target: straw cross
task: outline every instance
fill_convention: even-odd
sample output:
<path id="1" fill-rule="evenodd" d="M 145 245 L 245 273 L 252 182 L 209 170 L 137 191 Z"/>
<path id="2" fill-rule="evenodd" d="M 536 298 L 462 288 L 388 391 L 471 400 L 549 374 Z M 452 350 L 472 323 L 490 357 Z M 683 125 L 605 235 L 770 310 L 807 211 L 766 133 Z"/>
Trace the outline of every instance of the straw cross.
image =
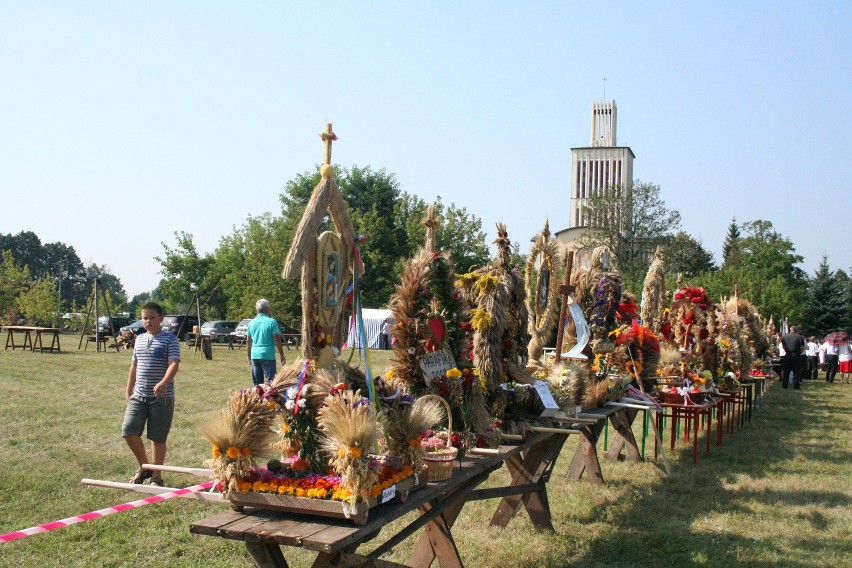
<path id="1" fill-rule="evenodd" d="M 332 123 L 327 123 L 326 131 L 319 134 L 324 142 L 325 147 L 324 150 L 325 164 L 331 165 L 331 158 L 332 142 L 338 138 L 332 129 Z"/>

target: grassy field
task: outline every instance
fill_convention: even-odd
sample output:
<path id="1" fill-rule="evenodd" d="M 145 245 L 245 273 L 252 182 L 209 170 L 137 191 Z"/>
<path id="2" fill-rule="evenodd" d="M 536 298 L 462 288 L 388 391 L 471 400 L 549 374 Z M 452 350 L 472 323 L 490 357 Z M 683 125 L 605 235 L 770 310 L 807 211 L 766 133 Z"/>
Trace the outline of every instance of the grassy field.
<path id="1" fill-rule="evenodd" d="M 602 461 L 605 486 L 566 480 L 565 473 L 577 442 L 569 439 L 548 488 L 556 534 L 536 533 L 523 510 L 503 531 L 487 526 L 497 501 L 479 501 L 467 505 L 453 532 L 467 566 L 744 566 L 837 567 L 852 562 L 852 385 L 807 381 L 802 391 L 783 390 L 774 384 L 752 421 L 693 465 L 690 448 L 681 445 L 671 458 L 672 474 L 668 477 L 652 459 L 640 464 Z M 79 485 L 82 478 L 127 481 L 136 466 L 120 435 L 129 352 L 76 352 L 77 337 L 62 337 L 68 351 L 58 354 L 0 351 L 0 534 L 138 499 L 140 494 Z M 0 545 L 0 566 L 28 567 L 157 566 L 216 567 L 253 565 L 240 543 L 189 534 L 189 523 L 221 510 L 225 505 L 176 499 Z M 199 422 L 222 406 L 229 390 L 251 386 L 244 352 L 215 347 L 213 361 L 186 349 L 177 381 L 178 402 L 167 462 L 173 465 L 200 466 L 210 451 L 198 431 Z M 165 473 L 167 486 L 189 486 L 199 478 Z M 386 558 L 404 562 L 415 539 L 409 539 Z M 310 566 L 312 556 L 288 551 L 290 566 Z M 374 367 L 381 372 L 387 364 L 387 352 L 373 352 Z M 489 483 L 506 484 L 506 474 L 501 469 Z"/>

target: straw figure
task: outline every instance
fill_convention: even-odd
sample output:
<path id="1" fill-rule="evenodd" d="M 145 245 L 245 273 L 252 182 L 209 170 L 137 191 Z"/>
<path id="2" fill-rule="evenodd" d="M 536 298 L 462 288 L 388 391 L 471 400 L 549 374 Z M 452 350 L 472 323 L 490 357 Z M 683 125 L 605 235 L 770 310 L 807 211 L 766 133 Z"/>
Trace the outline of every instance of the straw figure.
<path id="1" fill-rule="evenodd" d="M 751 370 L 754 358 L 753 352 L 749 345 L 747 334 L 735 312 L 730 314 L 725 307 L 727 303 L 723 298 L 722 304 L 717 310 L 716 364 L 714 373 L 717 378 L 723 377 L 731 371 L 736 376 L 743 376 Z"/>
<path id="2" fill-rule="evenodd" d="M 645 278 L 641 298 L 640 317 L 644 325 L 648 326 L 654 333 L 658 333 L 662 324 L 662 315 L 665 308 L 666 299 L 664 261 L 662 247 L 658 246 Z"/>
<path id="3" fill-rule="evenodd" d="M 399 385 L 415 394 L 426 392 L 426 383 L 421 366 L 421 359 L 431 353 L 448 352 L 452 361 L 450 366 L 471 366 L 471 356 L 466 333 L 461 324 L 467 317 L 466 307 L 454 286 L 455 276 L 454 267 L 448 252 L 436 252 L 434 231 L 438 224 L 434 214 L 434 208 L 430 205 L 423 223 L 426 227 L 426 245 L 411 259 L 404 263 L 401 280 L 390 300 L 389 306 L 397 323 L 391 334 L 394 339 L 392 367 L 388 382 Z"/>
<path id="4" fill-rule="evenodd" d="M 770 345 L 770 341 L 766 334 L 766 325 L 763 318 L 754 305 L 746 299 L 740 298 L 735 291 L 735 296 L 721 303 L 726 314 L 730 317 L 739 319 L 742 329 L 747 338 L 747 341 L 756 358 L 763 359 L 767 357 Z"/>
<path id="5" fill-rule="evenodd" d="M 529 364 L 531 368 L 542 368 L 541 358 L 544 351 L 544 343 L 556 324 L 556 300 L 558 288 L 555 267 L 555 260 L 558 248 L 557 242 L 550 238 L 549 222 L 546 222 L 542 231 L 536 238 L 525 267 L 526 308 L 528 313 L 528 330 L 531 338 L 528 346 Z"/>
<path id="6" fill-rule="evenodd" d="M 510 263 L 511 246 L 504 223 L 497 223 L 497 259 L 493 265 L 476 270 L 457 278 L 457 286 L 463 291 L 463 296 L 472 307 L 470 311 L 470 322 L 474 330 L 473 345 L 474 362 L 490 393 L 496 391 L 507 375 L 514 380 L 532 384 L 532 378 L 516 362 L 520 356 L 520 349 L 528 344 L 527 311 L 512 308 L 523 304 L 525 297 L 524 282 L 517 268 Z"/>
<path id="7" fill-rule="evenodd" d="M 592 252 L 591 265 L 588 270 L 581 270 L 575 278 L 576 298 L 583 310 L 590 327 L 591 340 L 590 345 L 593 353 L 604 353 L 610 351 L 614 345 L 608 339 L 608 334 L 617 327 L 616 317 L 621 297 L 621 275 L 616 271 L 612 270 L 610 264 L 611 254 L 609 248 L 605 246 L 598 246 Z"/>
<path id="8" fill-rule="evenodd" d="M 361 398 L 360 392 L 346 389 L 329 395 L 323 407 L 318 410 L 318 424 L 323 436 L 321 440 L 321 448 L 331 460 L 331 464 L 337 474 L 341 476 L 342 484 L 351 491 L 350 504 L 370 497 L 370 490 L 379 478 L 379 470 L 371 464 L 372 460 L 370 454 L 375 451 L 379 426 L 379 417 L 373 405 Z"/>
<path id="9" fill-rule="evenodd" d="M 715 367 L 714 360 L 716 326 L 715 307 L 703 288 L 693 287 L 683 287 L 674 293 L 670 316 L 670 328 L 664 336 L 668 340 L 672 340 L 676 346 L 686 354 L 685 363 L 689 368 L 699 368 L 712 371 Z"/>
<path id="10" fill-rule="evenodd" d="M 268 404 L 254 389 L 230 392 L 227 406 L 201 426 L 202 435 L 212 445 L 212 457 L 203 464 L 212 471 L 212 478 L 218 481 L 220 491 L 227 497 L 232 490 L 237 490 L 239 481 L 256 465 L 256 461 L 274 456 L 273 443 L 275 439 L 275 434 L 272 428 L 275 422 L 276 407 Z"/>
<path id="11" fill-rule="evenodd" d="M 320 167 L 321 180 L 312 193 L 296 231 L 282 271 L 282 277 L 290 279 L 301 275 L 302 315 L 302 358 L 318 360 L 321 367 L 330 367 L 335 358 L 333 348 L 339 349 L 344 339 L 343 330 L 344 314 L 342 308 L 347 279 L 351 269 L 354 246 L 354 231 L 347 207 L 336 181 L 331 163 L 331 142 L 337 139 L 329 122 L 325 132 L 319 134 L 325 143 L 325 163 Z M 318 231 L 327 213 L 330 215 L 335 230 L 318 235 Z"/>

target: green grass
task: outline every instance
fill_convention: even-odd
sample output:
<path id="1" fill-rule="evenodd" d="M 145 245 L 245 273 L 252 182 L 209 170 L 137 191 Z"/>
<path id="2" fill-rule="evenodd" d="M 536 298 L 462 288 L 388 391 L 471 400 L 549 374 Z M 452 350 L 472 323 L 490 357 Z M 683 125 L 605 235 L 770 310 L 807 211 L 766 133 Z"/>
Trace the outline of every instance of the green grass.
<path id="1" fill-rule="evenodd" d="M 673 475 L 667 476 L 652 459 L 640 464 L 602 461 L 605 486 L 569 481 L 565 475 L 577 441 L 570 439 L 553 471 L 548 489 L 556 534 L 536 533 L 523 510 L 504 530 L 487 526 L 497 501 L 477 501 L 466 506 L 453 533 L 467 566 L 778 566 L 815 567 L 848 565 L 852 552 L 852 450 L 849 439 L 852 428 L 852 385 L 807 381 L 801 393 L 772 386 L 753 420 L 693 465 L 690 446 L 680 445 L 670 457 Z M 82 478 L 127 481 L 136 466 L 120 435 L 129 351 L 80 352 L 72 335 L 62 338 L 68 352 L 58 354 L 0 351 L 0 534 L 141 498 L 140 494 L 79 485 Z M 251 566 L 249 558 L 240 542 L 192 535 L 188 524 L 223 509 L 224 505 L 175 499 L 0 545 L 0 566 L 205 566 Z M 177 381 L 178 402 L 167 462 L 174 465 L 201 466 L 210 449 L 197 430 L 200 421 L 223 406 L 228 390 L 251 386 L 245 352 L 215 347 L 213 361 L 186 349 Z M 286 552 L 291 566 L 309 566 L 313 556 L 288 548 Z M 199 478 L 165 473 L 168 486 L 189 486 Z M 386 558 L 404 562 L 414 543 L 411 537 Z M 388 352 L 371 352 L 375 370 L 383 373 L 388 361 Z M 487 484 L 506 484 L 507 475 L 502 469 Z"/>

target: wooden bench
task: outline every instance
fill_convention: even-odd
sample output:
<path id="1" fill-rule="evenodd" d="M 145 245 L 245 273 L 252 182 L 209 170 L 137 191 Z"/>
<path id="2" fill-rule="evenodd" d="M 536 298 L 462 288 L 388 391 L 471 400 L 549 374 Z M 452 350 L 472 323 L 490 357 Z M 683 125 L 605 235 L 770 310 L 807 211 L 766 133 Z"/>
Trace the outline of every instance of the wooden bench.
<path id="1" fill-rule="evenodd" d="M 59 334 L 61 329 L 57 328 L 30 326 L 3 326 L 2 329 L 7 331 L 7 336 L 5 349 L 29 349 L 34 352 L 37 349 L 42 352 L 46 351 L 53 352 L 61 352 Z M 51 342 L 49 346 L 44 345 L 43 338 L 45 334 L 51 336 Z M 21 344 L 15 341 L 16 334 L 24 335 Z"/>

